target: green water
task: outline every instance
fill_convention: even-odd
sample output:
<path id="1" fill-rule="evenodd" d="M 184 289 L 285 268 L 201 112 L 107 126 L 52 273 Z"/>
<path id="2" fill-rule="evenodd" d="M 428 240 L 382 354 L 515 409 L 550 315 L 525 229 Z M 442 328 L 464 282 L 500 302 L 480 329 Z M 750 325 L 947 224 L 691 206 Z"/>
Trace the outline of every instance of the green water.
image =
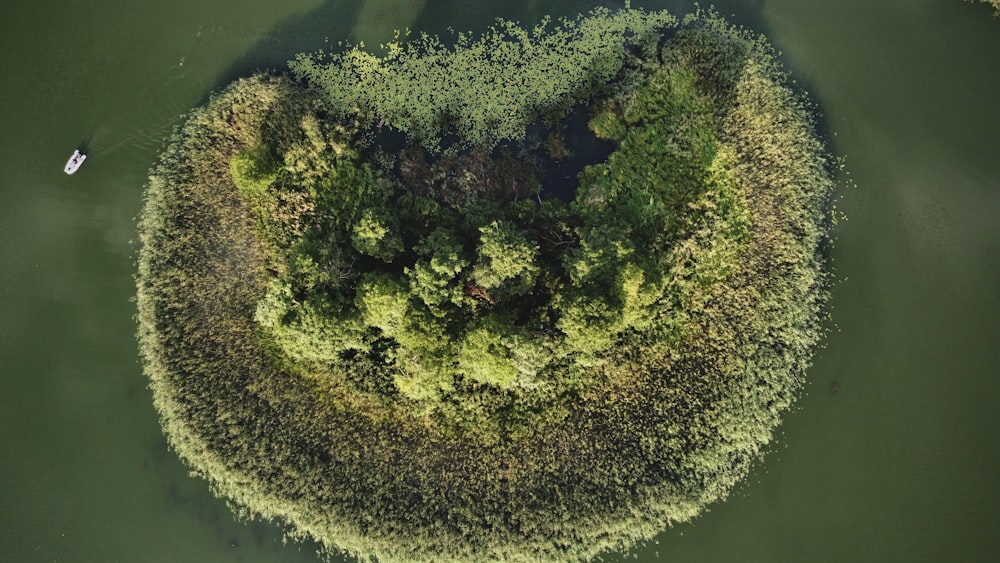
<path id="1" fill-rule="evenodd" d="M 848 170 L 857 187 L 844 187 L 839 208 L 847 215 L 832 253 L 839 283 L 833 288 L 832 331 L 810 374 L 810 385 L 751 479 L 726 502 L 635 552 L 640 561 L 838 562 L 989 561 L 1000 559 L 1000 408 L 1000 377 L 994 356 L 1000 341 L 1000 20 L 990 19 L 988 7 L 953 0 L 754 0 L 718 3 L 724 12 L 768 35 L 820 107 L 835 153 L 848 155 Z M 145 172 L 179 114 L 204 101 L 211 91 L 256 68 L 279 67 L 291 54 L 347 39 L 377 44 L 397 28 L 482 30 L 496 15 L 532 23 L 545 13 L 569 15 L 592 7 L 596 2 L 523 0 L 500 3 L 418 0 L 352 2 L 315 0 L 137 3 L 120 0 L 14 2 L 0 18 L 0 126 L 0 561 L 132 562 L 315 561 L 315 545 L 281 545 L 279 529 L 265 523 L 243 524 L 167 451 L 136 356 L 132 296 L 134 219 L 140 208 Z M 78 144 L 92 155 L 76 176 L 62 174 L 64 161 Z M 689 3 L 635 1 L 636 6 L 687 11 Z"/>

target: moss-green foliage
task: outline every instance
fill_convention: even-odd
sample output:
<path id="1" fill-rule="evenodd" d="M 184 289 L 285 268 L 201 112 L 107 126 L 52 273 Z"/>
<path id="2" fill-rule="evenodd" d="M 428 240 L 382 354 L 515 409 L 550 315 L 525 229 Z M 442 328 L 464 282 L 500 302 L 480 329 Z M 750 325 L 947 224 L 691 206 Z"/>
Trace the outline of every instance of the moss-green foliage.
<path id="1" fill-rule="evenodd" d="M 476 265 L 473 269 L 471 279 L 478 286 L 495 295 L 492 299 L 514 297 L 526 294 L 533 288 L 539 269 L 536 262 L 539 251 L 538 245 L 530 240 L 528 234 L 509 221 L 494 221 L 479 228 L 480 235 L 476 251 Z"/>
<path id="2" fill-rule="evenodd" d="M 819 253 L 831 184 L 824 149 L 813 133 L 808 104 L 788 88 L 764 41 L 703 13 L 677 24 L 668 14 L 599 11 L 577 20 L 526 32 L 505 22 L 479 40 L 461 36 L 453 49 L 427 36 L 407 47 L 393 43 L 382 60 L 356 49 L 324 59 L 301 57 L 296 70 L 323 90 L 322 98 L 283 79 L 260 77 L 236 83 L 192 115 L 151 174 L 142 221 L 138 291 L 141 348 L 165 430 L 179 454 L 247 515 L 283 520 L 295 536 L 313 537 L 329 549 L 388 560 L 581 560 L 652 537 L 667 525 L 690 519 L 743 478 L 795 396 L 817 340 L 824 281 Z M 567 204 L 539 193 L 544 147 L 493 146 L 500 140 L 520 139 L 528 122 L 565 114 L 573 102 L 589 106 L 593 134 L 616 143 L 610 157 L 583 170 L 574 199 Z M 390 168 L 366 146 L 379 123 L 406 132 L 411 142 Z M 452 150 L 434 152 L 452 134 Z"/>
<path id="3" fill-rule="evenodd" d="M 386 53 L 382 58 L 365 51 L 362 45 L 341 53 L 301 54 L 291 65 L 296 75 L 320 87 L 330 104 L 343 113 L 355 112 L 372 122 L 389 124 L 406 133 L 420 138 L 427 148 L 437 151 L 445 134 L 458 134 L 464 146 L 492 145 L 502 140 L 523 140 L 525 128 L 544 112 L 584 97 L 619 74 L 627 54 L 626 44 L 646 42 L 677 21 L 667 13 L 626 10 L 613 13 L 602 8 L 590 16 L 552 24 L 548 19 L 528 31 L 512 22 L 501 21 L 480 39 L 460 32 L 453 47 L 444 45 L 439 38 L 426 35 L 404 42 L 400 36 L 383 47 Z"/>

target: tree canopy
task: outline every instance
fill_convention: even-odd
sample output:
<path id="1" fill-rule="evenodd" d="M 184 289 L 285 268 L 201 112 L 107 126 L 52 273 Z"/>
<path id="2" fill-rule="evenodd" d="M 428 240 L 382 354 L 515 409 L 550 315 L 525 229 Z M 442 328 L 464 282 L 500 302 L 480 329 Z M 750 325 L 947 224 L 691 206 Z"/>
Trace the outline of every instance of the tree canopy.
<path id="1" fill-rule="evenodd" d="M 389 43 L 382 58 L 355 47 L 336 54 L 301 55 L 290 67 L 310 87 L 266 74 L 237 82 L 192 113 L 151 173 L 140 229 L 138 291 L 140 347 L 165 431 L 179 455 L 247 516 L 279 519 L 297 536 L 315 538 L 328 550 L 387 560 L 579 560 L 632 546 L 724 497 L 759 455 L 799 389 L 820 333 L 825 281 L 821 252 L 832 185 L 827 156 L 813 129 L 809 102 L 789 88 L 765 40 L 703 12 L 679 21 L 665 12 L 598 10 L 574 20 L 545 21 L 530 30 L 502 21 L 478 39 L 459 33 L 452 45 L 428 36 Z M 544 189 L 548 163 L 562 154 L 531 131 L 562 134 L 568 115 L 589 113 L 588 134 L 609 143 L 611 154 L 582 168 L 572 199 L 564 202 Z M 391 131 L 407 139 L 398 152 L 381 143 Z"/>

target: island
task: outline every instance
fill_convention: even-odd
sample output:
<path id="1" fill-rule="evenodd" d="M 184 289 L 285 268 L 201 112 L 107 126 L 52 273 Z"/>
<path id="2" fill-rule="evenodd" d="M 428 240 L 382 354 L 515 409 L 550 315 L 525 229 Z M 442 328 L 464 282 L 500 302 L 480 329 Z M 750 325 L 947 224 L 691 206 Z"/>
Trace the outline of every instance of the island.
<path id="1" fill-rule="evenodd" d="M 703 10 L 685 17 L 628 9 L 603 10 L 527 28 L 502 20 L 481 36 L 399 36 L 375 54 L 359 46 L 298 56 L 285 76 L 262 74 L 239 80 L 190 113 L 150 173 L 140 225 L 137 294 L 140 351 L 162 425 L 172 449 L 243 517 L 277 520 L 293 538 L 311 538 L 329 552 L 382 561 L 568 561 L 624 551 L 724 498 L 759 458 L 803 385 L 813 352 L 822 338 L 829 275 L 825 267 L 835 164 L 817 132 L 814 106 L 794 87 L 765 39 Z"/>

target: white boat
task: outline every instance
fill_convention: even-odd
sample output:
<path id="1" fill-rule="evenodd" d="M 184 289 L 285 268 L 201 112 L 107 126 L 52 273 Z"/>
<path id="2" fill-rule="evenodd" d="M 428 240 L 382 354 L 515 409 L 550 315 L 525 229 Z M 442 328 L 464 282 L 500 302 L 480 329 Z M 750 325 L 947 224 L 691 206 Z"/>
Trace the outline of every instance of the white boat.
<path id="1" fill-rule="evenodd" d="M 67 162 L 64 168 L 64 172 L 67 174 L 73 174 L 80 168 L 87 156 L 76 149 Z"/>

